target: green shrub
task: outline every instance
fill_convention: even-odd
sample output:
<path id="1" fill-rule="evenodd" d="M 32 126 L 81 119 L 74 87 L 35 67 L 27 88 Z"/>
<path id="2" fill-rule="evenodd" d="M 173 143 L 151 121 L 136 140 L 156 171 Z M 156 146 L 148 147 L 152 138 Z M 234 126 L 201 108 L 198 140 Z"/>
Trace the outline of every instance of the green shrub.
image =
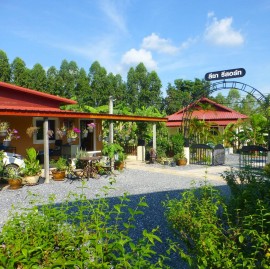
<path id="1" fill-rule="evenodd" d="M 188 262 L 192 268 L 270 268 L 270 241 L 269 232 L 270 215 L 269 211 L 260 200 L 257 200 L 254 214 L 240 217 L 237 213 L 242 210 L 236 208 L 233 215 L 229 215 L 227 211 L 227 207 L 220 193 L 214 188 L 207 184 L 184 192 L 181 199 L 168 200 L 165 204 L 166 208 L 166 216 L 171 226 L 184 246 L 176 242 L 172 243 L 172 249 L 178 252 L 181 257 Z"/>
<path id="2" fill-rule="evenodd" d="M 84 194 L 78 195 L 74 194 L 70 194 L 64 202 L 60 204 L 56 204 L 53 195 L 50 199 L 48 204 L 41 206 L 34 205 L 31 209 L 27 208 L 21 209 L 20 213 L 14 212 L 11 218 L 4 226 L 0 236 L 0 241 L 3 245 L 0 249 L 0 268 L 166 268 L 161 257 L 154 262 L 150 260 L 157 254 L 153 249 L 154 245 L 161 242 L 160 238 L 156 235 L 157 229 L 150 231 L 144 230 L 140 238 L 135 242 L 129 235 L 130 231 L 135 227 L 136 215 L 144 213 L 140 210 L 147 205 L 142 197 L 136 208 L 128 208 L 129 197 L 125 195 L 119 198 L 119 203 L 110 206 L 106 198 L 97 197 L 97 199 L 87 200 Z M 39 200 L 33 204 L 42 204 Z"/>

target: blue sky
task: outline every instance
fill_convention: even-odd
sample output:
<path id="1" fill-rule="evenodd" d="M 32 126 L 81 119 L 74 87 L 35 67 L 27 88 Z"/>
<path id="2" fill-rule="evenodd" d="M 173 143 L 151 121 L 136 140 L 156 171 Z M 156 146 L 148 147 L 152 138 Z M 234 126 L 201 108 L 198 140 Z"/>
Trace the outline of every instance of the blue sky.
<path id="1" fill-rule="evenodd" d="M 5 51 L 11 63 L 16 56 L 23 59 L 30 69 L 34 64 L 39 63 L 46 69 L 53 65 L 59 68 L 63 59 L 73 60 L 81 67 L 85 68 L 87 72 L 92 63 L 97 60 L 109 72 L 120 73 L 125 81 L 129 68 L 143 62 L 149 71 L 155 70 L 161 79 L 165 92 L 168 82 L 173 83 L 175 79 L 183 79 L 192 80 L 196 78 L 203 79 L 205 74 L 209 72 L 245 67 L 246 76 L 236 79 L 253 87 L 266 94 L 270 94 L 270 0 L 233 0 L 222 1 L 214 0 L 82 0 L 77 1 L 65 0 L 0 0 L 0 49 Z"/>

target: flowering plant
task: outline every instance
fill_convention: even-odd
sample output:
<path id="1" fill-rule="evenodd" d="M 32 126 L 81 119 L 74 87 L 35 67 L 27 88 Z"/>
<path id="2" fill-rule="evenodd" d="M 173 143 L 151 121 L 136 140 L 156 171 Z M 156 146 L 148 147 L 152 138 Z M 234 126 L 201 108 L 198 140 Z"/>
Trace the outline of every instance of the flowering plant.
<path id="1" fill-rule="evenodd" d="M 63 123 L 63 125 L 60 129 L 60 131 L 65 132 L 67 131 L 67 129 L 65 125 Z"/>
<path id="2" fill-rule="evenodd" d="M 88 128 L 87 126 L 88 130 L 91 130 L 95 128 L 96 126 L 96 124 L 92 122 L 92 123 L 87 124 Z"/>
<path id="3" fill-rule="evenodd" d="M 0 122 L 0 130 L 3 131 L 8 130 L 9 127 L 9 123 L 7 122 Z"/>
<path id="4" fill-rule="evenodd" d="M 87 136 L 88 132 L 88 129 L 84 129 L 83 131 L 83 135 L 86 136 Z"/>
<path id="5" fill-rule="evenodd" d="M 67 138 L 71 138 L 75 139 L 79 136 L 77 135 L 81 132 L 78 128 L 74 128 L 67 131 Z"/>
<path id="6" fill-rule="evenodd" d="M 38 132 L 39 128 L 40 127 L 32 126 L 30 127 L 28 127 L 26 131 L 26 134 L 30 137 L 31 137 Z"/>
<path id="7" fill-rule="evenodd" d="M 7 131 L 7 135 L 4 140 L 5 141 L 11 141 L 13 139 L 18 139 L 21 137 L 18 135 L 18 131 L 15 129 L 8 129 Z"/>

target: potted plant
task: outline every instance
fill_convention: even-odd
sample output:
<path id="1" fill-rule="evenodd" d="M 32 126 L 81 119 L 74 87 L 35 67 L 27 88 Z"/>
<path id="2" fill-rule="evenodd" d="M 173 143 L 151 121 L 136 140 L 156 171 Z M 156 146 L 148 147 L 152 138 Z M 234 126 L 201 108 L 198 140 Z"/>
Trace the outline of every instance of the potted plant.
<path id="1" fill-rule="evenodd" d="M 174 155 L 174 159 L 177 164 L 178 165 L 180 166 L 185 165 L 187 164 L 187 160 L 184 153 L 184 150 L 181 150 L 181 151 Z"/>
<path id="2" fill-rule="evenodd" d="M 5 172 L 4 172 L 9 184 L 9 189 L 15 190 L 21 188 L 22 186 L 22 179 L 20 175 L 20 169 L 18 167 L 14 166 L 9 166 L 5 168 Z"/>
<path id="3" fill-rule="evenodd" d="M 53 166 L 54 169 L 52 171 L 53 179 L 57 181 L 61 181 L 64 180 L 66 171 L 68 167 L 66 159 L 62 158 L 64 157 L 58 157 L 60 158 L 56 161 L 57 160 L 53 160 L 49 163 Z"/>
<path id="4" fill-rule="evenodd" d="M 0 122 L 0 136 L 6 136 L 8 128 L 9 128 L 9 123 L 7 122 Z"/>
<path id="5" fill-rule="evenodd" d="M 75 128 L 77 127 L 73 128 L 67 131 L 67 139 L 68 143 L 73 143 L 71 142 L 75 141 L 78 136 L 78 135 L 81 131 L 77 128 Z"/>
<path id="6" fill-rule="evenodd" d="M 17 139 L 21 137 L 18 135 L 18 131 L 15 129 L 8 129 L 7 132 L 7 134 L 3 141 L 3 146 L 7 146 L 6 147 L 10 146 L 11 140 L 13 139 Z"/>
<path id="7" fill-rule="evenodd" d="M 37 134 L 37 133 L 39 129 L 39 127 L 31 126 L 32 127 L 28 127 L 26 130 L 26 134 L 30 137 L 34 136 L 33 135 L 33 134 Z"/>
<path id="8" fill-rule="evenodd" d="M 38 181 L 41 174 L 42 167 L 41 166 L 38 159 L 37 158 L 38 155 L 35 149 L 36 148 L 31 147 L 31 148 L 26 149 L 26 158 L 24 159 L 25 165 L 21 172 L 23 176 L 22 180 L 22 184 L 29 185 L 33 185 L 37 184 Z"/>
<path id="9" fill-rule="evenodd" d="M 89 126 L 87 128 L 89 132 L 93 132 L 93 131 L 96 126 L 97 125 L 93 122 L 86 125 Z"/>
<path id="10" fill-rule="evenodd" d="M 119 151 L 115 156 L 115 159 L 114 168 L 118 170 L 123 170 L 124 166 L 125 168 L 125 163 L 126 155 L 123 151 Z"/>
<path id="11" fill-rule="evenodd" d="M 108 143 L 103 145 L 102 154 L 107 156 L 111 159 L 113 159 L 118 152 L 118 154 L 124 151 L 123 147 L 116 143 Z"/>

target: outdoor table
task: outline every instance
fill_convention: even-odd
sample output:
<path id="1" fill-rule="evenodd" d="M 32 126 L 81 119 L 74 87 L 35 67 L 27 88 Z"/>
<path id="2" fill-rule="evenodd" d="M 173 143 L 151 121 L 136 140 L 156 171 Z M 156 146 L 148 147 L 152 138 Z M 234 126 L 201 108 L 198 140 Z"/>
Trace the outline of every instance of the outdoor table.
<path id="1" fill-rule="evenodd" d="M 93 178 L 95 178 L 96 173 L 97 175 L 97 170 L 95 166 L 95 164 L 101 160 L 102 158 L 102 156 L 89 156 L 85 157 L 80 157 L 79 160 L 87 163 L 84 169 L 85 169 L 88 180 L 92 177 Z"/>

